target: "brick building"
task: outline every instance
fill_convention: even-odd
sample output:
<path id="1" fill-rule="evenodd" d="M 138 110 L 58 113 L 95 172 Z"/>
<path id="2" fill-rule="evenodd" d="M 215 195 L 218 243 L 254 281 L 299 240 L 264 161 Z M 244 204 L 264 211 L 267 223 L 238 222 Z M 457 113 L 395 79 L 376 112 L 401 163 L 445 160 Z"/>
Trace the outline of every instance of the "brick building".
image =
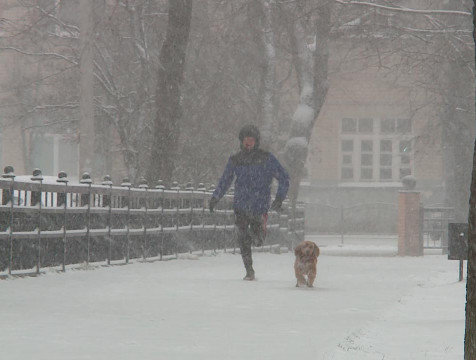
<path id="1" fill-rule="evenodd" d="M 332 47 L 330 65 L 332 69 L 330 77 L 330 88 L 324 105 L 313 131 L 307 165 L 308 175 L 300 193 L 301 199 L 307 203 L 308 230 L 339 232 L 343 215 L 347 232 L 396 232 L 397 196 L 402 187 L 401 178 L 410 174 L 417 179 L 417 190 L 422 191 L 422 201 L 428 204 L 442 203 L 444 189 L 442 177 L 443 167 L 441 151 L 441 130 L 434 124 L 437 116 L 435 107 L 430 106 L 425 90 L 414 86 L 408 77 L 399 75 L 393 70 L 392 63 L 398 61 L 397 57 L 387 59 L 387 64 L 366 59 L 341 63 L 339 57 L 345 50 L 345 42 Z"/>

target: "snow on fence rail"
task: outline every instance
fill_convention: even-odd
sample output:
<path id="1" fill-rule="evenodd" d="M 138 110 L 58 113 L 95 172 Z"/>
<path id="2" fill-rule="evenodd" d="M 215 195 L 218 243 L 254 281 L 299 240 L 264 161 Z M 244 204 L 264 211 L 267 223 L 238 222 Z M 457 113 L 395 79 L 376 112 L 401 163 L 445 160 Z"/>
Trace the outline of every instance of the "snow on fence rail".
<path id="1" fill-rule="evenodd" d="M 150 189 L 145 182 L 136 187 L 126 180 L 119 186 L 114 185 L 107 176 L 101 184 L 93 184 L 88 174 L 84 174 L 80 182 L 74 184 L 68 180 L 65 173 L 60 173 L 57 177 L 43 177 L 40 171 L 35 170 L 32 176 L 15 176 L 12 169 L 7 167 L 0 181 L 1 198 L 0 213 L 0 271 L 8 270 L 9 275 L 13 271 L 36 268 L 37 273 L 41 267 L 60 266 L 64 272 L 66 265 L 91 262 L 120 260 L 128 263 L 131 258 L 144 258 L 157 257 L 161 260 L 166 255 L 199 250 L 213 250 L 220 248 L 234 247 L 234 216 L 232 208 L 233 196 L 229 193 L 221 200 L 213 214 L 208 211 L 208 204 L 212 189 L 206 189 L 201 183 L 196 190 L 190 185 L 183 189 L 176 185 L 167 190 L 162 184 Z M 288 246 L 288 241 L 295 241 L 304 238 L 304 206 L 298 205 L 296 219 L 290 219 L 286 204 L 282 213 L 270 212 L 267 224 L 268 236 L 266 241 Z"/>

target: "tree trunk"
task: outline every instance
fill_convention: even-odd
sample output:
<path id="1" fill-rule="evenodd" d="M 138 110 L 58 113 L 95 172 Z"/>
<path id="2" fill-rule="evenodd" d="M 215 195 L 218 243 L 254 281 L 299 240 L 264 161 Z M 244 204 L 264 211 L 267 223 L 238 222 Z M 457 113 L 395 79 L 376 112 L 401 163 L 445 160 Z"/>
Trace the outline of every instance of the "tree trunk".
<path id="1" fill-rule="evenodd" d="M 180 86 L 182 82 L 185 64 L 186 50 L 189 38 L 192 9 L 192 0 L 169 0 L 168 22 L 166 38 L 161 48 L 156 99 L 158 111 L 153 126 L 154 137 L 152 142 L 151 157 L 148 179 L 151 184 L 159 179 L 171 182 L 174 169 L 174 159 L 177 152 L 180 129 L 179 122 L 182 114 Z"/>
<path id="2" fill-rule="evenodd" d="M 79 167 L 80 174 L 86 171 L 90 173 L 93 171 L 94 161 L 95 140 L 94 105 L 94 89 L 93 66 L 93 36 L 92 32 L 93 28 L 93 0 L 85 0 L 80 2 L 80 98 L 80 122 L 79 127 L 80 131 L 79 152 Z"/>
<path id="3" fill-rule="evenodd" d="M 472 360 L 476 359 L 476 142 L 473 153 L 473 161 L 472 178 L 470 191 L 469 212 L 468 251 L 467 290 L 466 301 L 465 345 L 464 348 L 464 360 Z M 473 0 L 473 37 L 476 46 L 476 0 Z M 475 52 L 475 61 L 476 59 L 476 50 Z"/>
<path id="4" fill-rule="evenodd" d="M 290 135 L 285 147 L 285 152 L 284 156 L 291 179 L 289 196 L 294 211 L 299 191 L 299 187 L 308 153 L 308 149 L 311 133 L 327 94 L 328 86 L 327 78 L 328 74 L 328 59 L 329 55 L 328 40 L 331 24 L 330 18 L 331 10 L 331 3 L 327 1 L 320 6 L 320 10 L 312 24 L 304 24 L 304 16 L 298 16 L 291 36 L 293 40 L 292 46 L 295 50 L 293 58 L 300 88 L 300 101 L 293 115 Z M 314 30 L 312 34 L 306 33 L 306 26 Z"/>
<path id="5" fill-rule="evenodd" d="M 475 144 L 473 160 L 473 165 L 470 202 L 469 217 L 468 246 L 469 244 L 467 279 L 466 312 L 465 345 L 465 360 L 472 360 L 476 359 L 476 262 L 475 264 L 476 256 L 476 144 Z"/>
<path id="6" fill-rule="evenodd" d="M 259 31 L 259 36 L 261 44 L 263 48 L 263 56 L 264 54 L 262 81 L 259 97 L 259 108 L 258 112 L 259 120 L 262 124 L 261 129 L 261 147 L 266 150 L 271 150 L 272 144 L 276 141 L 275 134 L 276 122 L 275 124 L 277 107 L 275 102 L 276 82 L 276 54 L 274 32 L 272 25 L 272 14 L 275 4 L 275 0 L 259 0 L 260 9 L 262 22 Z"/>

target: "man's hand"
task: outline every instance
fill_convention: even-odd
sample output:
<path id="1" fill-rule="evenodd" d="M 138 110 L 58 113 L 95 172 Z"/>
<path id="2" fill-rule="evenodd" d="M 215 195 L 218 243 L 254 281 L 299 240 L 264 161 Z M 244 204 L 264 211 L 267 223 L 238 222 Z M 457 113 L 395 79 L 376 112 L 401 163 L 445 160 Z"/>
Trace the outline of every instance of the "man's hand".
<path id="1" fill-rule="evenodd" d="M 214 209 L 219 200 L 217 198 L 213 197 L 210 200 L 209 204 L 209 208 L 210 212 L 214 212 Z"/>
<path id="2" fill-rule="evenodd" d="M 277 211 L 282 211 L 282 204 L 283 200 L 279 198 L 276 198 L 272 203 L 270 209 L 270 210 Z"/>

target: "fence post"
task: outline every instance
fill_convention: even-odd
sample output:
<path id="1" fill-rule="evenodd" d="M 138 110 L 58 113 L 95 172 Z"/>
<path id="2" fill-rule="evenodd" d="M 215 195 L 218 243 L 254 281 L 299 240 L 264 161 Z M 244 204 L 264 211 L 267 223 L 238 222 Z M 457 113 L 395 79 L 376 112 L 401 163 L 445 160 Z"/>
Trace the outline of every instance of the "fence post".
<path id="1" fill-rule="evenodd" d="M 193 220 L 194 200 L 194 196 L 193 198 L 194 191 L 194 187 L 193 187 L 191 182 L 189 182 L 188 184 L 187 182 L 186 189 L 187 191 L 191 191 L 190 204 L 190 236 L 189 240 L 192 241 L 193 233 Z M 189 253 L 192 254 L 192 247 L 189 248 Z"/>
<path id="2" fill-rule="evenodd" d="M 37 169 L 33 170 L 31 180 L 35 181 L 39 181 L 40 186 L 39 189 L 39 197 L 37 198 L 39 207 L 38 214 L 38 222 L 37 243 L 37 268 L 36 273 L 38 274 L 40 273 L 41 261 L 41 224 L 42 216 L 41 218 L 42 200 L 42 184 L 43 178 L 41 170 L 37 168 Z"/>
<path id="3" fill-rule="evenodd" d="M 212 219 L 214 227 L 213 230 L 212 236 L 213 246 L 213 250 L 215 254 L 216 252 L 216 230 L 217 226 L 216 219 L 216 210 L 215 210 L 212 215 Z M 214 192 L 216 188 L 214 184 L 211 184 L 209 188 L 209 192 L 213 193 Z"/>
<path id="4" fill-rule="evenodd" d="M 180 219 L 180 208 L 179 204 L 180 200 L 180 187 L 177 181 L 173 181 L 172 185 L 171 190 L 175 190 L 177 191 L 176 204 L 176 233 L 174 251 L 175 249 L 175 255 L 178 260 L 178 252 L 177 248 L 178 246 L 177 242 L 179 237 L 178 236 L 179 227 Z"/>
<path id="5" fill-rule="evenodd" d="M 203 183 L 199 183 L 197 190 L 197 191 L 201 191 L 203 194 L 201 204 L 202 202 L 202 230 L 200 238 L 201 238 L 201 241 L 202 255 L 204 255 L 204 249 L 205 229 L 205 195 L 206 189 L 204 184 Z"/>
<path id="6" fill-rule="evenodd" d="M 188 182 L 186 186 L 186 191 L 191 191 L 190 204 L 190 230 L 193 230 L 193 209 L 194 207 L 193 202 L 194 198 L 193 197 L 194 191 L 194 187 L 193 187 L 191 182 Z"/>
<path id="7" fill-rule="evenodd" d="M 62 205 L 64 205 L 63 217 L 63 254 L 62 267 L 62 271 L 65 272 L 66 255 L 67 249 L 66 242 L 67 244 L 66 229 L 67 206 L 67 186 L 68 184 L 67 173 L 63 171 L 62 171 L 58 173 L 58 179 L 56 180 L 58 183 L 62 183 L 65 185 L 64 190 L 64 197 L 65 198 L 61 199 L 58 192 L 57 195 L 57 205 L 58 207 Z M 63 200 L 64 204 L 61 203 Z"/>
<path id="8" fill-rule="evenodd" d="M 344 243 L 344 235 L 345 231 L 344 229 L 345 225 L 344 218 L 344 207 L 341 203 L 340 208 L 340 219 L 341 237 L 341 245 L 345 244 Z"/>
<path id="9" fill-rule="evenodd" d="M 139 188 L 144 189 L 146 194 L 144 198 L 143 204 L 145 209 L 143 220 L 143 226 L 144 230 L 143 237 L 142 252 L 143 260 L 146 260 L 147 256 L 147 234 L 148 212 L 148 203 L 147 205 L 148 198 L 147 194 L 148 190 L 148 185 L 146 180 L 143 176 L 140 181 L 140 183 Z"/>
<path id="10" fill-rule="evenodd" d="M 105 175 L 101 184 L 109 186 L 109 195 L 103 196 L 103 207 L 105 204 L 105 202 L 108 207 L 109 205 L 108 214 L 107 225 L 108 229 L 108 233 L 107 237 L 108 241 L 108 255 L 107 264 L 109 265 L 111 264 L 112 250 L 111 225 L 112 227 L 112 187 L 113 183 L 111 179 L 110 175 Z"/>
<path id="11" fill-rule="evenodd" d="M 227 222 L 228 218 L 227 220 L 228 215 L 227 212 L 228 211 L 227 206 L 225 206 L 224 211 L 223 232 L 222 236 L 223 244 L 223 249 L 225 254 L 226 252 L 226 238 Z"/>
<path id="12" fill-rule="evenodd" d="M 126 260 L 126 264 L 128 264 L 130 259 L 130 236 L 129 232 L 130 218 L 130 213 L 131 193 L 131 189 L 132 185 L 130 182 L 129 178 L 125 177 L 122 182 L 121 185 L 123 187 L 127 187 L 128 189 L 127 213 L 126 235 L 127 239 Z"/>
<path id="13" fill-rule="evenodd" d="M 10 276 L 12 272 L 13 262 L 13 222 L 14 200 L 14 179 L 16 175 L 14 173 L 14 168 L 11 166 L 6 166 L 4 169 L 4 174 L 2 174 L 2 178 L 10 179 L 10 183 L 9 198 L 10 203 L 9 224 L 9 268 L 8 272 Z M 5 191 L 3 194 L 3 204 L 5 205 L 8 203 L 5 198 Z"/>
<path id="14" fill-rule="evenodd" d="M 160 252 L 159 257 L 160 255 L 160 260 L 163 260 L 163 256 L 164 236 L 164 195 L 165 187 L 162 180 L 158 180 L 157 184 L 155 188 L 161 190 L 162 194 L 160 203 L 161 209 L 160 226 L 161 230 L 160 241 Z"/>
<path id="15" fill-rule="evenodd" d="M 86 261 L 87 265 L 89 265 L 90 259 L 90 221 L 91 199 L 91 189 L 92 181 L 88 172 L 84 172 L 80 181 L 81 184 L 88 184 L 88 192 L 87 197 L 83 196 L 81 196 L 81 206 L 84 206 L 83 202 L 87 200 L 87 231 L 86 235 L 87 239 L 87 257 Z"/>
<path id="16" fill-rule="evenodd" d="M 226 251 L 226 247 L 228 242 L 227 231 L 227 227 L 226 227 L 228 222 L 233 215 L 229 217 L 228 210 L 232 211 L 233 213 L 233 204 L 230 209 L 227 208 L 225 214 L 225 222 L 224 237 L 224 241 L 225 253 Z M 232 241 L 233 245 L 235 243 L 234 238 L 234 221 L 232 221 L 233 225 L 231 225 L 232 227 Z M 229 195 L 234 196 L 234 192 L 235 190 L 234 186 L 232 186 L 229 191 Z M 235 248 L 233 248 L 232 253 L 234 254 L 235 252 Z M 263 239 L 263 243 L 262 246 L 264 246 L 264 243 L 265 239 Z"/>

